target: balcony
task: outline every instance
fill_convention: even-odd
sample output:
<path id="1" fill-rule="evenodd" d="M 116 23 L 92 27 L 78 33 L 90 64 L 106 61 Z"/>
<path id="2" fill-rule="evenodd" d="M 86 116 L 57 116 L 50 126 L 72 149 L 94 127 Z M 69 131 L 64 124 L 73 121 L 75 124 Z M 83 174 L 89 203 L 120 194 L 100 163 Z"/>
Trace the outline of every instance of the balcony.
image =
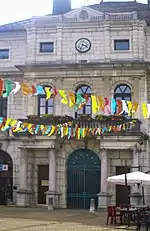
<path id="1" fill-rule="evenodd" d="M 28 119 L 18 119 L 24 123 L 29 123 L 35 125 L 35 126 L 39 124 L 40 125 L 61 125 L 66 123 L 71 122 L 73 128 L 77 127 L 82 128 L 89 128 L 93 129 L 96 128 L 100 128 L 106 132 L 102 132 L 101 136 L 113 136 L 120 135 L 125 136 L 123 135 L 130 136 L 141 136 L 142 134 L 140 129 L 141 123 L 138 119 L 128 119 L 124 117 L 120 116 L 119 117 L 115 116 L 98 116 L 94 118 L 89 117 L 85 116 L 80 116 L 80 118 L 74 119 L 72 117 L 68 116 L 56 116 L 48 115 L 43 117 L 35 116 L 29 116 Z M 25 133 L 13 133 L 15 137 L 22 136 L 30 136 L 32 135 L 28 132 L 23 132 Z M 122 129 L 120 130 L 122 131 L 117 131 L 116 128 L 118 129 L 120 124 L 121 125 L 124 124 Z M 106 128 L 110 127 L 109 128 L 111 127 L 111 131 L 106 131 Z M 41 135 L 41 131 L 40 133 L 39 131 L 37 135 Z M 133 124 L 130 123 L 132 122 Z M 92 135 L 91 133 L 90 136 Z"/>

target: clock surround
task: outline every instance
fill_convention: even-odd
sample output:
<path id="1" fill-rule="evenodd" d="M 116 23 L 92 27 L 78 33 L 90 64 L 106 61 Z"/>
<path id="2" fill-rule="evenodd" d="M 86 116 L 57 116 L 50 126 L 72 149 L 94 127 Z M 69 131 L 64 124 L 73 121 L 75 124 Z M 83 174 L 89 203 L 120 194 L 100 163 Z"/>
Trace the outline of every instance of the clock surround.
<path id="1" fill-rule="evenodd" d="M 89 39 L 85 38 L 81 38 L 77 40 L 75 44 L 75 46 L 76 50 L 80 53 L 84 53 L 88 52 L 91 48 L 91 43 Z"/>

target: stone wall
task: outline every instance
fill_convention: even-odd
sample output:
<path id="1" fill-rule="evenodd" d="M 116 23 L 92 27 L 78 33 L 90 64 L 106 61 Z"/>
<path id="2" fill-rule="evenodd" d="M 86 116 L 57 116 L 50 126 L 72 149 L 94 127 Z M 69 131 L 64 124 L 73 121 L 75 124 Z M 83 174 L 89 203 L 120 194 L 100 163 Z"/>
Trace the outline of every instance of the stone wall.
<path id="1" fill-rule="evenodd" d="M 129 150 L 108 150 L 108 176 L 112 176 L 116 175 L 116 167 L 119 166 L 123 166 L 121 167 L 127 166 L 131 167 L 132 165 L 132 152 Z M 111 200 L 111 204 L 116 204 L 116 185 L 114 184 L 108 184 L 108 192 L 112 195 Z"/>
<path id="2" fill-rule="evenodd" d="M 5 33 L 0 32 L 0 49 L 9 49 L 10 53 L 9 54 L 9 59 L 0 60 L 0 67 L 3 71 L 6 67 L 6 70 L 10 68 L 8 67 L 13 67 L 16 65 L 18 65 L 25 64 L 26 60 L 26 32 L 22 32 L 24 31 L 20 32 L 5 32 Z"/>

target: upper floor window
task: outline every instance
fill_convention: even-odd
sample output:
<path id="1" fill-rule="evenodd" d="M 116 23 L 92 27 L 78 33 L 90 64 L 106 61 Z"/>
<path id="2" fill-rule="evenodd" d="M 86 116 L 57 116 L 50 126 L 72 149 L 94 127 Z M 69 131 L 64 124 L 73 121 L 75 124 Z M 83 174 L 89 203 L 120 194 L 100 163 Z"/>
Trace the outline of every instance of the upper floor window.
<path id="1" fill-rule="evenodd" d="M 132 101 L 132 94 L 131 89 L 128 85 L 124 84 L 120 84 L 122 85 L 118 85 L 115 89 L 114 94 L 114 98 L 117 100 L 115 101 L 119 100 Z"/>
<path id="2" fill-rule="evenodd" d="M 50 99 L 46 100 L 46 94 L 44 95 L 39 95 L 38 98 L 38 115 L 42 115 L 40 116 L 47 114 L 53 114 L 54 112 L 54 99 L 52 96 Z M 48 87 L 50 86 L 46 86 L 44 87 Z"/>
<path id="3" fill-rule="evenodd" d="M 41 42 L 40 45 L 40 53 L 53 53 L 54 51 L 54 43 L 52 42 Z"/>
<path id="4" fill-rule="evenodd" d="M 123 40 L 114 40 L 114 50 L 129 50 L 129 40 L 127 39 Z"/>
<path id="5" fill-rule="evenodd" d="M 7 117 L 7 98 L 5 97 L 0 96 L 0 117 Z"/>
<path id="6" fill-rule="evenodd" d="M 84 106 L 76 112 L 75 113 L 75 118 L 78 118 L 79 116 L 84 114 L 89 115 L 91 116 L 92 114 L 92 109 L 91 94 L 91 88 L 87 85 L 84 85 L 80 86 L 78 89 L 77 87 L 76 93 L 77 95 L 77 93 L 82 95 L 84 98 L 85 94 L 86 96 L 90 96 L 88 98 L 88 100 Z"/>
<path id="7" fill-rule="evenodd" d="M 9 49 L 0 49 L 0 59 L 9 59 Z"/>

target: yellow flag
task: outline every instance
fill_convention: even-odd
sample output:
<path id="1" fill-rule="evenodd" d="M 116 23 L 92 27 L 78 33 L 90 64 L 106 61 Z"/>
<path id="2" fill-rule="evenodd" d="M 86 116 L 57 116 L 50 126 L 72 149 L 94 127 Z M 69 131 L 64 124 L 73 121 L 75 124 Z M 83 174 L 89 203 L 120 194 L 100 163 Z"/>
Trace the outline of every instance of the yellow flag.
<path id="1" fill-rule="evenodd" d="M 127 101 L 128 109 L 128 116 L 131 116 L 132 112 L 132 102 L 131 101 Z"/>
<path id="2" fill-rule="evenodd" d="M 86 134 L 86 130 L 87 129 L 83 128 L 82 133 L 82 137 L 85 138 Z"/>
<path id="3" fill-rule="evenodd" d="M 98 109 L 98 107 L 96 97 L 95 95 L 91 95 L 92 103 L 92 113 L 95 114 L 97 113 Z"/>
<path id="4" fill-rule="evenodd" d="M 77 138 L 80 139 L 80 128 L 78 128 L 77 133 Z"/>
<path id="5" fill-rule="evenodd" d="M 66 127 L 65 134 L 67 137 L 69 130 L 69 129 L 70 128 Z"/>
<path id="6" fill-rule="evenodd" d="M 13 119 L 8 118 L 10 119 L 7 119 L 5 123 L 5 127 L 9 126 L 12 120 Z"/>
<path id="7" fill-rule="evenodd" d="M 51 132 L 47 135 L 50 136 L 55 132 L 55 126 L 52 125 Z"/>
<path id="8" fill-rule="evenodd" d="M 51 97 L 51 88 L 49 87 L 45 87 L 46 96 L 46 100 L 50 99 Z"/>
<path id="9" fill-rule="evenodd" d="M 62 98 L 61 102 L 64 104 L 68 104 L 68 100 L 66 94 L 64 90 L 58 90 L 59 93 Z"/>
<path id="10" fill-rule="evenodd" d="M 46 127 L 44 125 L 40 125 L 41 132 L 44 128 Z"/>
<path id="11" fill-rule="evenodd" d="M 74 106 L 76 101 L 75 98 L 75 94 L 72 92 L 70 92 L 68 93 L 69 97 L 69 107 L 73 107 Z"/>
<path id="12" fill-rule="evenodd" d="M 10 124 L 12 126 L 10 127 L 14 127 L 17 123 L 17 120 L 12 120 Z"/>
<path id="13" fill-rule="evenodd" d="M 133 102 L 132 111 L 132 113 L 135 113 L 137 111 L 138 107 L 138 103 L 137 102 Z"/>
<path id="14" fill-rule="evenodd" d="M 146 103 L 142 103 L 142 107 L 143 115 L 144 119 L 146 119 L 148 115 L 147 103 L 146 105 Z"/>
<path id="15" fill-rule="evenodd" d="M 97 96 L 97 99 L 98 111 L 101 109 L 102 110 L 104 110 L 105 105 L 104 100 L 101 96 Z"/>

